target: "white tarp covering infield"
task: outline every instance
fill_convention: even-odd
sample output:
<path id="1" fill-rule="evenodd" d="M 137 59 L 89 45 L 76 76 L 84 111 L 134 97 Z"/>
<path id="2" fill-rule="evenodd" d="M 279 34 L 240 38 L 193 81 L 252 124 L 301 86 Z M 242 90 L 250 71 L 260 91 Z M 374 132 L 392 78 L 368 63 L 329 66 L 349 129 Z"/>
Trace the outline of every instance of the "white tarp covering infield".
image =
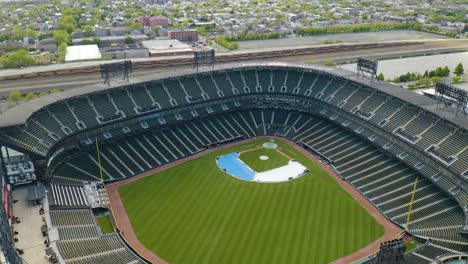
<path id="1" fill-rule="evenodd" d="M 258 182 L 282 182 L 295 179 L 302 176 L 308 169 L 298 162 L 293 160 L 290 160 L 287 165 L 263 172 L 255 173 L 253 181 Z"/>
<path id="2" fill-rule="evenodd" d="M 252 169 L 239 158 L 240 154 L 239 151 L 216 157 L 216 162 L 219 168 L 228 174 L 236 178 L 248 181 L 257 182 L 283 182 L 296 179 L 306 174 L 309 170 L 305 166 L 294 160 L 290 160 L 287 165 L 275 168 L 267 171 L 257 172 Z M 267 162 L 268 156 L 260 156 L 261 162 Z"/>

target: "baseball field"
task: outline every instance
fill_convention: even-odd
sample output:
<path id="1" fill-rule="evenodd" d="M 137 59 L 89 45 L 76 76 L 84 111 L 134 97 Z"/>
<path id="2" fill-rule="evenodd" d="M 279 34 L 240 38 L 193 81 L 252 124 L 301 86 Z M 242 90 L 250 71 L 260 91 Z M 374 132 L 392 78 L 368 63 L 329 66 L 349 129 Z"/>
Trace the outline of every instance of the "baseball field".
<path id="1" fill-rule="evenodd" d="M 376 240 L 384 234 L 384 228 L 318 165 L 285 142 L 277 140 L 278 149 L 264 149 L 261 145 L 269 139 L 257 140 L 212 152 L 155 174 L 121 186 L 118 190 L 133 229 L 138 239 L 144 246 L 169 263 L 178 264 L 200 263 L 205 264 L 236 263 L 248 264 L 327 263 L 356 251 Z M 241 152 L 240 159 L 255 171 L 270 170 L 285 164 L 291 159 L 298 161 L 311 171 L 296 180 L 279 183 L 259 183 L 240 180 L 222 171 L 216 164 L 216 157 L 234 152 Z"/>

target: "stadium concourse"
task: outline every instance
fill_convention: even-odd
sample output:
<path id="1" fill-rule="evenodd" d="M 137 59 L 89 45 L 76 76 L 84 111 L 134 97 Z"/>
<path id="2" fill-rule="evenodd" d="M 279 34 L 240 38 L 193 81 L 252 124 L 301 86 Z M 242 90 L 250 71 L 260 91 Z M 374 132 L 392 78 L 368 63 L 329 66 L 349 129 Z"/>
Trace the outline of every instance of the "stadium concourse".
<path id="1" fill-rule="evenodd" d="M 188 71 L 136 79 L 129 83 L 109 87 L 99 85 L 70 90 L 37 99 L 27 104 L 21 104 L 5 112 L 0 121 L 0 144 L 27 153 L 44 172 L 49 180 L 51 206 L 48 211 L 51 219 L 50 228 L 58 229 L 57 253 L 65 263 L 145 263 L 145 259 L 127 245 L 118 229 L 110 235 L 100 234 L 92 214 L 97 208 L 106 207 L 105 203 L 93 206 L 83 200 L 84 185 L 102 180 L 98 164 L 102 160 L 102 179 L 107 182 L 123 180 L 219 146 L 258 136 L 276 136 L 289 139 L 303 149 L 328 162 L 333 171 L 352 186 L 388 219 L 424 243 L 404 256 L 407 263 L 429 263 L 450 255 L 456 257 L 466 255 L 468 248 L 468 188 L 468 120 L 464 115 L 455 116 L 455 109 L 450 107 L 438 108 L 436 101 L 389 84 L 356 78 L 354 74 L 340 69 L 278 63 L 224 65 L 214 70 Z M 413 182 L 419 180 L 415 192 L 410 226 L 406 226 L 409 202 L 413 192 Z M 96 153 L 96 139 L 100 146 L 100 157 Z M 366 262 L 374 263 L 375 259 L 371 255 Z M 4 251 L 9 246 L 2 243 Z"/>

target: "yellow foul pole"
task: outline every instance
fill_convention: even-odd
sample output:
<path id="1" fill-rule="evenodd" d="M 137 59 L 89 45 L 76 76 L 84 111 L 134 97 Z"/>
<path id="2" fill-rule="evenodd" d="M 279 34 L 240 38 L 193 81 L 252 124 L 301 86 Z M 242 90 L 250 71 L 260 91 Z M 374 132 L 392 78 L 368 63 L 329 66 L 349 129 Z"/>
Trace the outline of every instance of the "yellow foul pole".
<path id="1" fill-rule="evenodd" d="M 101 183 L 104 183 L 103 176 L 101 161 L 100 156 L 100 152 L 99 148 L 98 137 L 96 137 L 96 147 L 98 163 L 99 167 L 99 171 L 101 180 Z"/>
<path id="2" fill-rule="evenodd" d="M 418 180 L 418 176 L 415 180 L 413 188 L 413 190 L 409 207 L 409 209 L 407 217 L 406 228 L 404 229 L 408 230 L 409 229 L 410 219 L 412 211 L 413 204 L 416 191 Z"/>

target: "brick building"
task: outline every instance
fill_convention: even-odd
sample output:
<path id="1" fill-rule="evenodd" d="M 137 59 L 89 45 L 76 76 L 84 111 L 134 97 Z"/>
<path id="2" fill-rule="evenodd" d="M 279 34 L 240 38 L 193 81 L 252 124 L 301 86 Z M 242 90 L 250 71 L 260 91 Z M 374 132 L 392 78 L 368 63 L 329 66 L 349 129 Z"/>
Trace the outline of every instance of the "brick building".
<path id="1" fill-rule="evenodd" d="M 160 26 L 163 28 L 167 28 L 169 24 L 169 18 L 162 16 L 141 16 L 137 18 L 134 21 L 142 25 L 142 27 L 151 27 Z"/>
<path id="2" fill-rule="evenodd" d="M 180 41 L 188 41 L 186 42 L 198 41 L 198 31 L 196 30 L 178 30 L 176 31 L 169 31 L 169 38 L 172 39 L 176 39 Z"/>
<path id="3" fill-rule="evenodd" d="M 169 18 L 162 16 L 158 16 L 154 17 L 150 17 L 149 22 L 149 26 L 152 27 L 157 26 L 161 26 L 163 28 L 167 28 L 169 25 Z"/>

